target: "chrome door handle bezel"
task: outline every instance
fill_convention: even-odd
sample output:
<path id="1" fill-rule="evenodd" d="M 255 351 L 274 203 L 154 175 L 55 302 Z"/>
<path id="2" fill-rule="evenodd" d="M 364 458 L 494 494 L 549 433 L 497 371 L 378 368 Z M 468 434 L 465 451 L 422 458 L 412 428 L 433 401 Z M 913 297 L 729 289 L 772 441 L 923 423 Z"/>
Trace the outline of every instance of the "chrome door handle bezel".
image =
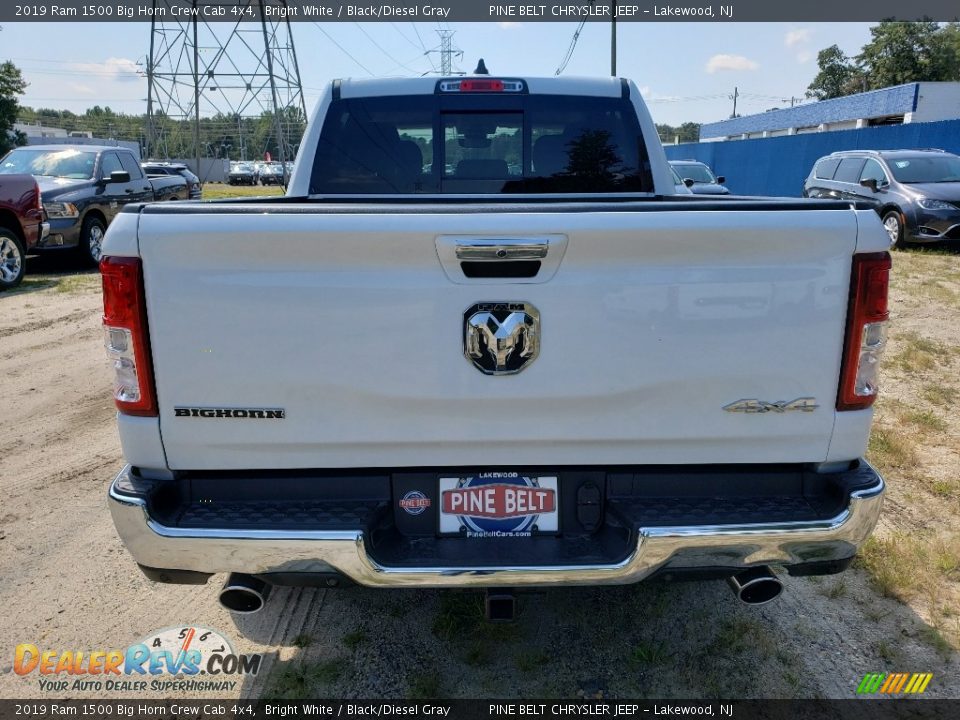
<path id="1" fill-rule="evenodd" d="M 455 251 L 457 259 L 463 261 L 505 261 L 528 260 L 540 260 L 546 257 L 549 247 L 549 243 L 532 243 L 523 241 L 513 242 L 506 242 L 502 240 L 480 240 L 456 245 Z"/>

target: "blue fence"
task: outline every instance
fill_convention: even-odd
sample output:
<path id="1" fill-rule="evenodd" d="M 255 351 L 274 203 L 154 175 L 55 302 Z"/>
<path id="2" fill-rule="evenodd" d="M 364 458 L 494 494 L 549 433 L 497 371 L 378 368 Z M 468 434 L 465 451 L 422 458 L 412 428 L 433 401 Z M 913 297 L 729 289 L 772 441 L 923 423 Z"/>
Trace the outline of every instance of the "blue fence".
<path id="1" fill-rule="evenodd" d="M 858 130 L 834 131 L 773 138 L 673 145 L 664 145 L 669 160 L 694 159 L 707 163 L 717 174 L 726 176 L 726 184 L 734 194 L 800 197 L 803 182 L 816 160 L 835 151 L 858 149 L 938 148 L 960 154 L 960 120 L 946 121 L 863 128 Z"/>

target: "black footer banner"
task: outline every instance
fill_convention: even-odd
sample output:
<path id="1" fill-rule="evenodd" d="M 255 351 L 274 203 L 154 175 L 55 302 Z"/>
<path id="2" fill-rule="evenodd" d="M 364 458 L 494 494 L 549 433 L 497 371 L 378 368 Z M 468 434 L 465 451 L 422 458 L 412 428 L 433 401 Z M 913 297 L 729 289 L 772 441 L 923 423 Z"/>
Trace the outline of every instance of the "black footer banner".
<path id="1" fill-rule="evenodd" d="M 388 718 L 437 718 L 453 720 L 490 720 L 500 718 L 554 719 L 561 718 L 656 718 L 667 719 L 688 717 L 733 718 L 740 720 L 795 720 L 807 718 L 822 720 L 880 720 L 921 719 L 940 720 L 960 717 L 960 700 L 887 699 L 758 701 L 544 700 L 419 700 L 415 701 L 351 700 L 304 700 L 288 701 L 191 699 L 173 700 L 0 700 L 0 720 L 63 718 L 85 718 L 92 720 L 159 718 L 163 720 L 196 720 L 212 718 L 227 720 L 298 720 L 302 718 Z"/>

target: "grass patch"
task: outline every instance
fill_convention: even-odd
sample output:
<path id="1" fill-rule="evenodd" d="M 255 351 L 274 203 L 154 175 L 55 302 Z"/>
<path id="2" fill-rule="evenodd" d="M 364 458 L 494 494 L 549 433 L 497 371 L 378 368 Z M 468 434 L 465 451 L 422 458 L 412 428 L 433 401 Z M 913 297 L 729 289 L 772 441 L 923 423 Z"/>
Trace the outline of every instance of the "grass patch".
<path id="1" fill-rule="evenodd" d="M 955 387 L 947 385 L 937 384 L 927 384 L 922 391 L 922 397 L 928 402 L 934 405 L 941 407 L 951 406 L 955 405 L 960 394 Z"/>
<path id="2" fill-rule="evenodd" d="M 485 623 L 485 614 L 482 595 L 474 593 L 459 593 L 449 592 L 440 594 L 439 608 L 432 627 L 433 634 L 441 640 L 451 641 L 459 637 L 475 635 Z"/>
<path id="3" fill-rule="evenodd" d="M 506 642 L 515 639 L 518 631 L 517 626 L 511 623 L 488 622 L 485 616 L 484 597 L 482 593 L 472 592 L 445 592 L 440 594 L 439 607 L 432 628 L 433 634 L 441 640 L 450 641 L 461 639 L 482 639 Z"/>
<path id="4" fill-rule="evenodd" d="M 721 627 L 714 640 L 714 646 L 722 652 L 739 653 L 764 645 L 770 644 L 765 627 L 755 620 L 735 617 L 727 618 L 722 622 Z"/>
<path id="5" fill-rule="evenodd" d="M 636 666 L 654 666 L 662 664 L 667 657 L 666 646 L 662 643 L 658 642 L 649 644 L 643 643 L 636 645 L 631 651 L 629 657 L 630 664 Z"/>
<path id="6" fill-rule="evenodd" d="M 948 539 L 941 538 L 935 545 L 933 558 L 935 568 L 941 575 L 951 579 L 960 580 L 960 536 L 955 536 Z"/>
<path id="7" fill-rule="evenodd" d="M 67 293 L 84 292 L 100 286 L 101 281 L 99 273 L 84 273 L 86 274 L 70 275 L 62 277 L 56 284 L 55 291 L 61 293 Z"/>
<path id="8" fill-rule="evenodd" d="M 303 649 L 311 645 L 313 641 L 312 637 L 304 633 L 300 633 L 294 638 L 292 642 L 293 646 Z"/>
<path id="9" fill-rule="evenodd" d="M 945 659 L 949 658 L 953 652 L 953 648 L 950 643 L 937 628 L 925 624 L 920 630 L 918 635 L 921 640 L 939 653 Z"/>
<path id="10" fill-rule="evenodd" d="M 367 637 L 363 631 L 359 630 L 347 634 L 341 639 L 344 646 L 351 650 L 356 650 L 366 641 Z"/>
<path id="11" fill-rule="evenodd" d="M 489 644 L 479 640 L 472 643 L 464 655 L 464 663 L 472 667 L 481 667 L 490 664 L 492 657 L 491 648 Z"/>
<path id="12" fill-rule="evenodd" d="M 266 697 L 285 699 L 304 699 L 318 696 L 318 687 L 333 685 L 341 677 L 344 667 L 344 660 L 336 659 L 321 663 L 307 663 L 292 661 L 277 668 L 272 672 L 264 693 Z"/>
<path id="13" fill-rule="evenodd" d="M 340 659 L 335 659 L 318 664 L 316 667 L 315 675 L 321 684 L 330 684 L 334 683 L 342 676 L 344 668 L 344 661 Z"/>
<path id="14" fill-rule="evenodd" d="M 934 301 L 947 305 L 951 305 L 955 304 L 958 296 L 951 288 L 945 286 L 939 280 L 927 279 L 920 282 L 918 288 L 921 294 Z"/>
<path id="15" fill-rule="evenodd" d="M 864 616 L 868 619 L 875 623 L 879 623 L 890 615 L 890 611 L 885 611 L 877 607 L 867 607 L 864 611 Z"/>
<path id="16" fill-rule="evenodd" d="M 822 589 L 822 594 L 831 599 L 839 599 L 845 597 L 847 594 L 848 589 L 845 579 L 841 576 L 828 586 Z"/>
<path id="17" fill-rule="evenodd" d="M 211 183 L 203 184 L 202 200 L 246 197 L 250 198 L 261 197 L 271 197 L 280 196 L 284 194 L 283 188 L 276 186 L 232 186 L 227 184 Z"/>
<path id="18" fill-rule="evenodd" d="M 909 373 L 932 370 L 950 364 L 956 349 L 942 343 L 921 337 L 914 333 L 908 333 L 899 338 L 903 345 L 899 353 L 891 359 L 893 364 L 902 370 Z"/>
<path id="19" fill-rule="evenodd" d="M 495 655 L 501 657 L 511 652 L 508 645 L 517 639 L 519 630 L 516 625 L 504 623 L 491 623 L 486 620 L 483 594 L 474 592 L 446 592 L 440 594 L 439 607 L 431 630 L 438 639 L 452 644 L 454 651 L 461 650 L 464 663 L 474 667 L 480 667 L 489 664 Z"/>
<path id="20" fill-rule="evenodd" d="M 540 672 L 550 661 L 550 655 L 545 651 L 541 649 L 529 649 L 518 652 L 514 659 L 516 667 L 523 673 L 530 674 Z"/>
<path id="21" fill-rule="evenodd" d="M 894 468 L 914 467 L 918 461 L 917 444 L 897 431 L 877 426 L 874 426 L 869 439 L 867 456 L 871 463 L 883 470 Z"/>
<path id="22" fill-rule="evenodd" d="M 914 585 L 916 579 L 917 561 L 922 561 L 926 551 L 923 545 L 901 533 L 883 539 L 873 535 L 862 545 L 858 554 L 858 561 L 868 572 L 874 585 L 884 596 L 904 600 L 913 595 L 915 590 Z"/>
<path id="23" fill-rule="evenodd" d="M 885 639 L 880 639 L 875 645 L 875 651 L 880 658 L 889 663 L 895 663 L 901 656 L 899 649 L 892 643 Z"/>
<path id="24" fill-rule="evenodd" d="M 801 685 L 801 677 L 797 674 L 790 670 L 783 670 L 781 674 L 782 678 L 787 685 L 795 692 L 799 690 Z"/>
<path id="25" fill-rule="evenodd" d="M 430 673 L 421 673 L 412 677 L 409 682 L 410 699 L 428 699 L 441 697 L 440 693 L 441 679 L 438 673 L 432 672 Z"/>
<path id="26" fill-rule="evenodd" d="M 947 480 L 938 480 L 933 482 L 931 489 L 935 495 L 946 498 L 950 498 L 954 496 L 956 489 L 954 482 Z"/>
<path id="27" fill-rule="evenodd" d="M 857 562 L 868 572 L 875 587 L 885 596 L 908 602 L 916 598 L 922 598 L 926 603 L 935 624 L 950 614 L 938 612 L 937 607 L 942 604 L 949 608 L 955 603 L 956 587 L 953 583 L 960 579 L 960 535 L 943 536 L 915 531 L 909 534 L 899 533 L 883 538 L 872 536 L 860 549 Z M 960 644 L 960 622 L 956 632 L 942 640 L 949 645 L 951 641 Z"/>
<path id="28" fill-rule="evenodd" d="M 929 410 L 914 410 L 904 413 L 898 417 L 905 422 L 914 425 L 924 430 L 943 432 L 947 430 L 948 426 L 946 421 Z"/>

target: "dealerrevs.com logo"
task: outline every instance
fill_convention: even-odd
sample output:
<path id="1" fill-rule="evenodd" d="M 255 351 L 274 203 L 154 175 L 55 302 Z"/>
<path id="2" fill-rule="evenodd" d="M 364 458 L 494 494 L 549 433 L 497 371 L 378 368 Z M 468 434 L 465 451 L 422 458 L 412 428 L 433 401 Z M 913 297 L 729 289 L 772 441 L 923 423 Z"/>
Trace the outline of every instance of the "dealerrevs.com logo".
<path id="1" fill-rule="evenodd" d="M 262 658 L 261 654 L 237 654 L 228 640 L 218 631 L 199 626 L 177 626 L 157 631 L 124 649 L 64 650 L 42 649 L 33 643 L 21 643 L 15 647 L 13 669 L 16 675 L 27 677 L 35 676 L 42 691 L 89 691 L 122 693 L 151 690 L 158 691 L 223 691 L 235 689 L 239 681 L 230 678 L 258 673 Z"/>

